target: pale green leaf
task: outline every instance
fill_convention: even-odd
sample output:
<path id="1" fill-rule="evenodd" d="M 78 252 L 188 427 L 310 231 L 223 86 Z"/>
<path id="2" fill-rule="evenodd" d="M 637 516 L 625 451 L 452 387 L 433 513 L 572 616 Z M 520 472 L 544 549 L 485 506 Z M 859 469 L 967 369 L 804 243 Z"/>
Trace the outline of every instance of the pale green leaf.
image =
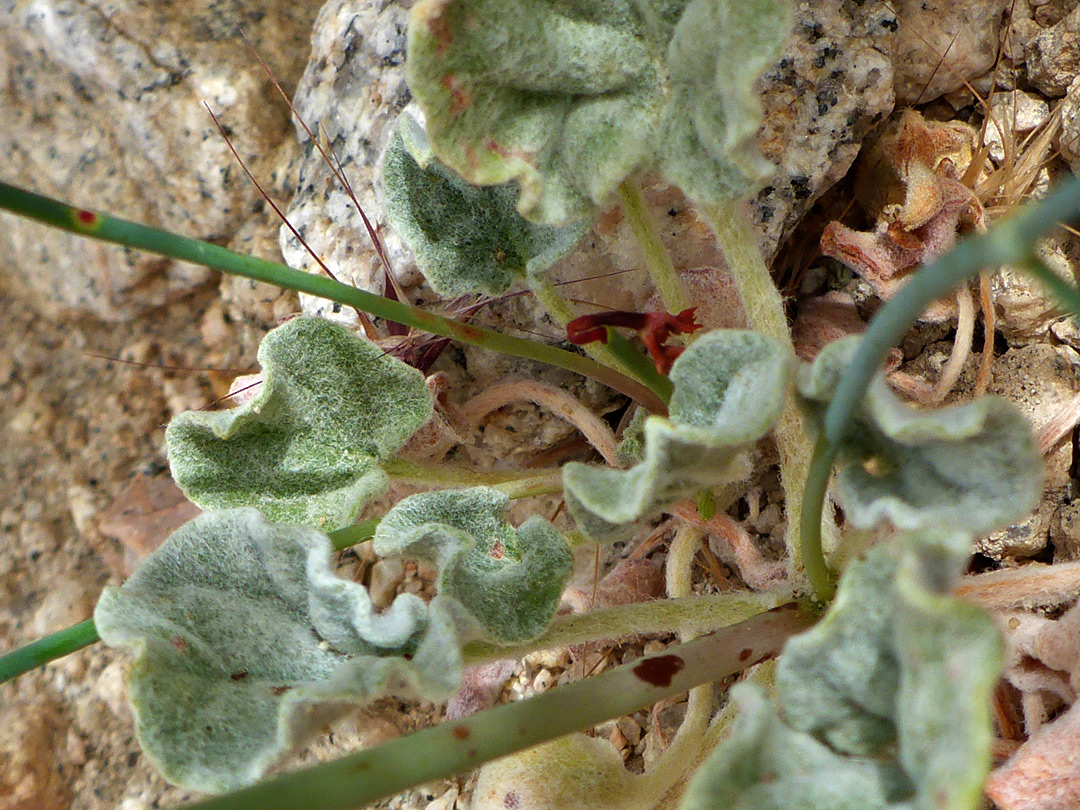
<path id="1" fill-rule="evenodd" d="M 658 168 L 699 202 L 712 203 L 744 196 L 753 190 L 768 168 L 755 152 L 753 137 L 761 121 L 761 109 L 752 92 L 753 81 L 777 55 L 789 27 L 790 7 L 784 0 L 761 0 L 738 4 L 715 0 L 424 0 L 411 11 L 406 68 L 410 87 L 424 110 L 435 153 L 469 182 L 485 185 L 515 181 L 520 185 L 519 212 L 532 221 L 553 225 L 593 218 L 623 180 L 638 171 Z"/>
<path id="2" fill-rule="evenodd" d="M 846 569 L 835 602 L 817 626 L 789 641 L 777 669 L 780 715 L 759 692 L 738 693 L 743 711 L 733 735 L 716 750 L 691 787 L 682 810 L 710 808 L 911 808 L 915 810 L 966 810 L 980 806 L 981 786 L 991 764 L 990 696 L 1002 664 L 1002 642 L 994 622 L 985 612 L 948 594 L 970 555 L 969 534 L 926 533 L 902 538 L 895 547 L 880 546 Z"/>
<path id="3" fill-rule="evenodd" d="M 205 513 L 176 531 L 121 588 L 106 588 L 94 613 L 94 623 L 106 644 L 126 648 L 135 655 L 129 681 L 138 739 L 146 755 L 169 781 L 189 789 L 214 792 L 231 790 L 256 781 L 276 762 L 348 705 L 365 703 L 387 694 L 438 700 L 452 695 L 461 677 L 460 649 L 453 620 L 441 599 L 428 605 L 413 595 L 399 596 L 387 610 L 377 613 L 363 586 L 334 576 L 331 567 L 331 541 L 322 533 L 306 527 L 271 525 L 252 508 Z"/>
<path id="4" fill-rule="evenodd" d="M 1003 399 L 987 396 L 965 404 L 923 411 L 901 402 L 879 373 L 871 385 L 840 448 L 840 465 L 835 492 L 848 520 L 858 528 L 870 528 L 885 520 L 902 529 L 942 528 L 979 534 L 1014 523 L 1036 506 L 1042 490 L 1041 458 L 1031 428 L 1021 414 Z M 857 347 L 857 338 L 850 338 L 829 344 L 810 366 L 801 369 L 798 386 L 804 409 L 815 423 L 822 419 L 841 376 Z"/>
<path id="5" fill-rule="evenodd" d="M 563 467 L 564 493 L 570 513 L 585 533 L 598 540 L 616 539 L 636 521 L 649 516 L 704 487 L 723 484 L 747 475 L 744 451 L 767 432 L 780 415 L 791 372 L 790 356 L 777 342 L 752 332 L 736 330 L 716 330 L 696 340 L 675 362 L 670 374 L 674 387 L 667 418 L 651 416 L 644 421 L 644 460 L 627 471 L 573 463 Z"/>
<path id="6" fill-rule="evenodd" d="M 913 808 L 905 800 L 911 794 L 911 785 L 896 762 L 841 756 L 808 733 L 795 730 L 782 722 L 760 686 L 747 682 L 733 686 L 729 695 L 739 711 L 730 736 L 718 746 L 695 775 L 678 810 L 883 810 L 887 808 Z"/>
<path id="7" fill-rule="evenodd" d="M 517 188 L 511 185 L 477 187 L 468 183 L 434 157 L 424 129 L 406 113 L 399 118 L 398 130 L 391 139 L 383 163 L 382 180 L 386 196 L 386 218 L 413 253 L 418 267 L 435 292 L 448 298 L 478 291 L 493 295 L 503 294 L 514 280 L 539 275 L 572 249 L 590 227 L 586 220 L 562 227 L 537 226 L 523 219 L 516 209 Z"/>
<path id="8" fill-rule="evenodd" d="M 390 356 L 373 343 L 320 318 L 297 317 L 267 334 L 257 354 L 263 370 L 263 382 L 255 398 L 234 409 L 217 412 L 185 412 L 173 420 L 166 431 L 169 459 L 174 479 L 192 501 L 206 510 L 253 506 L 276 522 L 306 524 L 329 532 L 351 523 L 362 506 L 385 489 L 387 477 L 378 464 L 393 455 L 431 417 L 432 403 L 421 373 Z"/>
<path id="9" fill-rule="evenodd" d="M 563 587 L 572 565 L 572 557 L 563 536 L 548 522 L 534 515 L 516 529 L 503 517 L 510 499 L 504 494 L 487 486 L 463 490 L 448 490 L 416 494 L 400 501 L 380 522 L 374 536 L 374 551 L 383 556 L 400 555 L 433 563 L 439 567 L 439 593 L 460 603 L 483 636 L 494 641 L 507 643 L 535 638 L 547 628 L 559 603 Z"/>

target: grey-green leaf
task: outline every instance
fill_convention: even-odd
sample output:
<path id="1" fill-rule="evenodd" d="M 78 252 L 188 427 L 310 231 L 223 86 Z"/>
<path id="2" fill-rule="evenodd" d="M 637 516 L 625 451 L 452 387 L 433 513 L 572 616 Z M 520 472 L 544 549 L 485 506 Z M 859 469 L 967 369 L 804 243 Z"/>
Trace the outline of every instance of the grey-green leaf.
<path id="1" fill-rule="evenodd" d="M 718 748 L 692 784 L 684 810 L 712 807 L 745 808 L 909 808 L 923 810 L 968 810 L 979 806 L 982 783 L 989 770 L 991 737 L 990 695 L 1000 671 L 1003 651 L 999 632 L 988 614 L 948 594 L 969 556 L 970 534 L 924 533 L 905 537 L 894 547 L 879 546 L 846 570 L 835 601 L 821 623 L 788 642 L 777 670 L 780 715 L 758 693 L 740 694 L 743 712 L 733 736 Z"/>
<path id="2" fill-rule="evenodd" d="M 874 379 L 840 449 L 840 468 L 835 491 L 848 519 L 857 527 L 869 528 L 887 520 L 900 529 L 944 528 L 978 534 L 1012 524 L 1035 508 L 1042 491 L 1042 462 L 1030 426 L 1016 409 L 1000 398 L 987 396 L 966 404 L 925 411 L 907 405 L 891 392 L 881 374 Z M 810 366 L 801 369 L 798 386 L 804 408 L 811 420 L 820 423 L 837 385 L 857 346 L 857 338 L 848 338 L 828 345 Z"/>
<path id="3" fill-rule="evenodd" d="M 909 807 L 903 800 L 910 795 L 911 785 L 896 762 L 840 756 L 810 734 L 793 729 L 782 721 L 759 685 L 748 683 L 733 686 L 729 695 L 739 711 L 730 736 L 718 746 L 695 775 L 678 810 L 879 810 Z"/>
<path id="4" fill-rule="evenodd" d="M 205 510 L 255 506 L 273 521 L 304 524 L 330 531 L 350 524 L 365 503 L 385 490 L 387 477 L 378 464 L 393 455 L 432 415 L 432 403 L 421 373 L 386 354 L 379 346 L 321 318 L 298 317 L 267 334 L 259 348 L 258 359 L 264 370 L 262 387 L 254 399 L 234 409 L 218 412 L 185 412 L 171 422 L 166 433 L 172 475 L 188 497 Z"/>
<path id="5" fill-rule="evenodd" d="M 135 653 L 128 686 L 136 718 L 136 734 L 145 753 L 169 781 L 192 790 L 219 792 L 255 782 L 267 769 L 348 705 L 364 703 L 387 694 L 436 700 L 448 698 L 460 681 L 460 648 L 454 622 L 441 599 L 427 605 L 414 596 L 400 595 L 386 612 L 376 613 L 364 587 L 333 575 L 330 538 L 312 528 L 271 525 L 254 509 L 207 512 L 176 531 L 123 586 L 104 590 L 93 619 L 104 642 Z"/>
<path id="6" fill-rule="evenodd" d="M 510 499 L 493 488 L 478 488 L 420 493 L 401 500 L 382 520 L 375 531 L 374 550 L 382 556 L 401 555 L 430 562 L 439 567 L 439 595 L 454 599 L 462 605 L 481 635 L 495 642 L 507 643 L 535 638 L 547 628 L 560 601 L 562 590 L 572 565 L 572 557 L 564 538 L 551 524 L 539 517 L 531 517 L 515 530 L 503 517 Z"/>
<path id="7" fill-rule="evenodd" d="M 523 219 L 516 209 L 517 187 L 509 185 L 479 187 L 469 184 L 435 158 L 423 128 L 406 112 L 399 119 L 398 131 L 392 136 L 384 159 L 382 177 L 385 192 L 387 219 L 411 250 L 418 266 L 434 291 L 447 298 L 479 291 L 492 295 L 503 294 L 514 280 L 539 275 L 574 248 L 591 225 L 585 220 L 562 227 L 537 226 Z"/>
<path id="8" fill-rule="evenodd" d="M 644 459 L 628 471 L 571 463 L 563 467 L 564 493 L 570 513 L 586 533 L 596 540 L 618 539 L 635 522 L 702 488 L 735 480 L 746 474 L 744 451 L 770 429 L 781 413 L 792 367 L 788 353 L 777 342 L 752 332 L 737 330 L 716 330 L 699 338 L 675 361 L 670 375 L 675 387 L 669 406 L 669 419 L 651 415 L 644 423 Z"/>
<path id="9" fill-rule="evenodd" d="M 424 110 L 436 154 L 469 182 L 486 185 L 516 181 L 520 187 L 518 210 L 531 221 L 552 225 L 593 218 L 623 180 L 638 171 L 658 168 L 698 202 L 712 203 L 748 195 L 762 178 L 767 166 L 756 154 L 752 139 L 761 121 L 761 109 L 752 92 L 753 81 L 778 54 L 789 25 L 790 7 L 784 0 L 755 0 L 738 4 L 719 0 L 424 0 L 411 11 L 406 68 L 410 87 Z"/>

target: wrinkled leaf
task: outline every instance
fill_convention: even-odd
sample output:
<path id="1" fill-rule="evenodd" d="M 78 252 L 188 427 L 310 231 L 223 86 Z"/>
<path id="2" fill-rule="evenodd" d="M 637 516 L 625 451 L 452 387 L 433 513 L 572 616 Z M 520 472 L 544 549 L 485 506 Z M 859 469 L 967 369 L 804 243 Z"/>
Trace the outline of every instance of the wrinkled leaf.
<path id="1" fill-rule="evenodd" d="M 521 217 L 514 208 L 518 190 L 512 185 L 478 187 L 468 183 L 435 158 L 423 128 L 407 114 L 402 114 L 384 158 L 382 180 L 386 195 L 386 219 L 411 249 L 418 267 L 432 287 L 439 295 L 450 297 L 481 291 L 490 295 L 502 294 L 515 279 L 539 275 L 572 249 L 590 227 L 587 220 L 559 228 L 532 224 Z"/>
<path id="2" fill-rule="evenodd" d="M 529 220 L 550 225 L 593 218 L 623 180 L 638 171 L 657 168 L 698 202 L 713 203 L 748 195 L 768 170 L 752 143 L 763 113 L 752 91 L 757 76 L 777 55 L 789 28 L 790 8 L 784 0 L 747 0 L 741 3 L 695 0 L 424 0 L 411 12 L 406 69 L 410 87 L 424 110 L 436 155 L 470 182 L 483 185 L 516 182 L 520 185 L 519 211 Z"/>
<path id="3" fill-rule="evenodd" d="M 548 522 L 534 515 L 516 529 L 504 519 L 509 498 L 494 488 L 478 488 L 420 493 L 401 500 L 380 522 L 374 536 L 374 550 L 382 556 L 401 555 L 434 563 L 439 569 L 439 594 L 459 601 L 486 638 L 498 642 L 513 642 L 537 637 L 547 628 L 559 603 L 562 590 L 572 566 L 572 556 L 562 535 Z"/>
<path id="4" fill-rule="evenodd" d="M 667 418 L 651 416 L 644 423 L 644 459 L 627 471 L 570 462 L 563 467 L 564 493 L 570 513 L 586 533 L 598 540 L 611 540 L 623 535 L 635 521 L 650 515 L 704 487 L 718 485 L 747 475 L 744 451 L 767 432 L 780 415 L 791 371 L 790 357 L 776 341 L 748 331 L 718 329 L 698 339 L 675 361 L 670 374 L 674 387 Z"/>
<path id="5" fill-rule="evenodd" d="M 1000 671 L 1003 650 L 1000 635 L 988 614 L 948 594 L 969 557 L 970 535 L 939 533 L 904 537 L 898 547 L 878 547 L 846 570 L 834 604 L 817 626 L 789 641 L 777 669 L 780 715 L 759 692 L 737 687 L 731 692 L 742 708 L 734 734 L 717 749 L 692 784 L 681 810 L 712 808 L 916 808 L 928 810 L 964 810 L 979 806 L 982 785 L 991 763 L 990 695 Z"/>
<path id="6" fill-rule="evenodd" d="M 1015 408 L 1000 398 L 986 396 L 969 403 L 925 411 L 907 405 L 891 392 L 880 373 L 873 381 L 840 448 L 840 466 L 835 491 L 849 521 L 858 528 L 870 528 L 885 520 L 902 529 L 942 528 L 978 534 L 1014 523 L 1036 506 L 1042 491 L 1041 460 L 1030 426 Z M 811 419 L 820 424 L 841 376 L 856 348 L 858 338 L 849 338 L 829 344 L 810 365 L 801 369 L 798 386 L 803 406 Z"/>
<path id="7" fill-rule="evenodd" d="M 431 417 L 432 403 L 421 373 L 391 357 L 374 344 L 320 318 L 298 317 L 266 334 L 257 356 L 264 370 L 262 386 L 254 399 L 226 412 L 185 412 L 171 422 L 166 433 L 172 475 L 188 497 L 205 510 L 253 506 L 275 522 L 305 524 L 328 532 L 349 524 L 363 505 L 386 488 L 386 476 L 378 464 L 395 453 Z"/>
<path id="8" fill-rule="evenodd" d="M 417 597 L 400 595 L 386 612 L 376 613 L 363 586 L 335 577 L 330 566 L 331 540 L 312 528 L 269 524 L 252 508 L 205 513 L 175 532 L 121 588 L 105 588 L 93 619 L 104 642 L 135 653 L 128 686 L 141 748 L 169 781 L 189 789 L 214 792 L 229 790 L 254 782 L 283 756 L 348 705 L 364 703 L 387 694 L 441 700 L 452 694 L 460 679 L 460 650 L 454 624 L 442 600 L 427 605 Z"/>

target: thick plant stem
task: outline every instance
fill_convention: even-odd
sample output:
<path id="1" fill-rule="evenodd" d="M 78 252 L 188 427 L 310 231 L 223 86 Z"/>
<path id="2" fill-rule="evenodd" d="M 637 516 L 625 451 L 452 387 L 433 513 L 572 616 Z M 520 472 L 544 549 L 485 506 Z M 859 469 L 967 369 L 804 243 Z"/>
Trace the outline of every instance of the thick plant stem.
<path id="1" fill-rule="evenodd" d="M 97 642 L 101 639 L 91 618 L 37 640 L 0 657 L 0 684 L 24 673 Z"/>
<path id="2" fill-rule="evenodd" d="M 460 487 L 487 486 L 501 490 L 513 499 L 534 495 L 549 494 L 562 491 L 562 469 L 522 470 L 481 472 L 448 465 L 428 465 L 397 459 L 382 462 L 383 470 L 394 479 L 410 484 Z"/>
<path id="3" fill-rule="evenodd" d="M 315 295 L 409 327 L 462 342 L 560 367 L 596 380 L 636 400 L 655 412 L 666 413 L 665 402 L 645 385 L 589 358 L 546 344 L 502 334 L 489 329 L 457 321 L 340 283 L 329 278 L 306 273 L 280 264 L 238 254 L 216 245 L 87 210 L 78 209 L 53 199 L 0 182 L 0 208 L 73 233 L 190 262 L 224 272 Z"/>
<path id="4" fill-rule="evenodd" d="M 805 545 L 819 544 L 827 481 L 840 442 L 846 437 L 853 413 L 863 399 L 872 379 L 884 363 L 888 350 L 905 335 L 928 305 L 990 265 L 1011 264 L 1026 267 L 1045 283 L 1067 308 L 1080 316 L 1080 293 L 1045 268 L 1033 251 L 1038 238 L 1062 221 L 1066 221 L 1080 213 L 1080 178 L 1071 178 L 1043 201 L 1027 207 L 997 224 L 988 233 L 963 239 L 950 251 L 918 271 L 911 279 L 871 320 L 849 365 L 842 376 L 826 412 L 822 434 L 815 452 L 815 459 L 807 485 L 801 520 Z"/>
<path id="5" fill-rule="evenodd" d="M 485 762 L 628 713 L 699 685 L 731 675 L 778 653 L 788 638 L 812 625 L 815 617 L 791 604 L 754 617 L 739 624 L 585 680 L 560 687 L 533 698 L 505 705 L 402 737 L 385 744 L 332 761 L 273 778 L 240 791 L 185 805 L 186 810 L 305 810 L 316 796 L 320 810 L 350 810 L 431 780 L 470 770 Z"/>
<path id="6" fill-rule="evenodd" d="M 467 644 L 464 649 L 465 662 L 473 664 L 505 658 L 518 658 L 539 650 L 554 649 L 625 636 L 629 627 L 634 633 L 647 634 L 678 632 L 693 635 L 708 633 L 747 619 L 789 601 L 787 596 L 739 592 L 657 600 L 596 610 L 581 614 L 558 617 L 538 639 L 512 646 L 499 645 L 478 641 Z"/>
<path id="7" fill-rule="evenodd" d="M 620 184 L 618 191 L 621 203 L 634 237 L 642 251 L 647 269 L 654 285 L 660 294 L 665 308 L 669 313 L 676 314 L 690 307 L 691 301 L 679 278 L 668 253 L 650 216 L 642 192 L 634 180 L 628 179 Z"/>
<path id="8" fill-rule="evenodd" d="M 702 206 L 701 213 L 714 231 L 728 267 L 736 284 L 747 320 L 751 328 L 782 343 L 794 358 L 794 349 L 781 296 L 762 257 L 755 238 L 738 200 L 715 206 Z M 780 469 L 787 519 L 786 542 L 791 573 L 795 578 L 804 568 L 804 542 L 801 538 L 799 516 L 802 510 L 803 491 L 809 469 L 812 451 L 809 437 L 793 399 L 789 399 L 774 431 L 780 458 Z M 820 544 L 820 531 L 817 537 Z"/>

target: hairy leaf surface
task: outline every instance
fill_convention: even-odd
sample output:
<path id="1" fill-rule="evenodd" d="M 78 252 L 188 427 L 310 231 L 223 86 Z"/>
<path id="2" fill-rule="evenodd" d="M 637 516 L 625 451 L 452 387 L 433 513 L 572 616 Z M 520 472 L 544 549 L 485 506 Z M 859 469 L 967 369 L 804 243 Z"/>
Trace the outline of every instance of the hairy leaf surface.
<path id="1" fill-rule="evenodd" d="M 1007 526 L 1028 514 L 1036 506 L 1042 490 L 1041 459 L 1029 424 L 1013 406 L 998 397 L 986 396 L 969 403 L 925 411 L 905 404 L 891 391 L 880 373 L 872 382 L 840 449 L 840 465 L 835 491 L 848 519 L 857 527 L 869 528 L 887 520 L 900 529 L 944 528 L 977 534 Z M 828 345 L 810 366 L 801 369 L 798 386 L 804 408 L 811 419 L 820 424 L 837 385 L 857 346 L 857 338 L 848 338 Z"/>
<path id="2" fill-rule="evenodd" d="M 741 3 L 689 0 L 423 0 L 411 12 L 406 69 L 410 87 L 424 110 L 435 153 L 469 182 L 484 185 L 515 181 L 520 185 L 519 212 L 532 221 L 552 225 L 593 218 L 623 180 L 638 171 L 657 168 L 698 202 L 713 203 L 750 194 L 767 170 L 752 141 L 763 114 L 751 88 L 758 75 L 777 55 L 789 28 L 790 8 L 785 0 L 745 0 Z"/>
<path id="3" fill-rule="evenodd" d="M 819 625 L 789 641 L 777 669 L 779 715 L 760 690 L 737 687 L 731 693 L 742 709 L 732 736 L 715 751 L 693 782 L 681 810 L 713 808 L 815 808 L 924 808 L 928 810 L 966 810 L 980 806 L 982 784 L 991 764 L 990 695 L 1000 671 L 1003 645 L 993 620 L 981 610 L 948 594 L 969 557 L 970 535 L 933 533 L 904 537 L 896 548 L 879 546 L 846 570 L 835 601 Z"/>
<path id="4" fill-rule="evenodd" d="M 748 474 L 743 452 L 770 429 L 780 414 L 791 373 L 790 357 L 777 342 L 752 332 L 737 330 L 716 330 L 699 338 L 675 361 L 670 376 L 675 387 L 669 406 L 669 418 L 650 416 L 644 422 L 644 460 L 627 471 L 575 463 L 563 467 L 564 491 L 569 511 L 585 533 L 598 540 L 614 539 L 625 533 L 631 524 L 700 489 L 734 480 Z"/>
<path id="5" fill-rule="evenodd" d="M 185 412 L 173 420 L 165 433 L 173 477 L 191 500 L 206 510 L 253 506 L 273 521 L 305 524 L 330 532 L 349 524 L 363 505 L 386 488 L 386 476 L 378 464 L 395 453 L 431 417 L 432 403 L 421 373 L 390 356 L 373 343 L 321 318 L 297 317 L 267 334 L 257 354 L 263 370 L 263 383 L 256 397 L 235 409 L 218 412 Z"/>
<path id="6" fill-rule="evenodd" d="M 401 500 L 383 519 L 375 531 L 374 548 L 379 555 L 401 555 L 430 562 L 439 567 L 439 594 L 459 602 L 487 639 L 507 643 L 537 637 L 547 628 L 560 601 L 562 590 L 572 565 L 572 557 L 564 538 L 550 523 L 534 515 L 516 529 L 503 518 L 510 499 L 498 490 L 485 487 L 422 493 Z"/>
<path id="7" fill-rule="evenodd" d="M 436 159 L 423 129 L 407 112 L 399 118 L 398 130 L 392 137 L 384 159 L 382 180 L 386 195 L 386 218 L 412 251 L 418 267 L 432 287 L 441 296 L 452 297 L 479 291 L 492 295 L 503 294 L 514 280 L 540 274 L 576 246 L 590 226 L 586 220 L 562 227 L 538 226 L 523 219 L 516 209 L 517 188 L 512 185 L 478 187 L 468 183 Z"/>
<path id="8" fill-rule="evenodd" d="M 453 693 L 460 679 L 461 661 L 456 629 L 444 600 L 426 604 L 415 596 L 400 595 L 387 610 L 377 614 L 363 586 L 337 577 L 331 570 L 329 537 L 311 528 L 268 524 L 255 509 L 206 512 L 177 531 L 120 588 L 105 588 L 93 619 L 104 642 L 135 653 L 129 684 L 140 746 L 168 780 L 189 789 L 216 792 L 234 789 L 253 782 L 309 734 L 334 718 L 347 705 L 364 703 L 387 694 L 441 700 Z"/>

